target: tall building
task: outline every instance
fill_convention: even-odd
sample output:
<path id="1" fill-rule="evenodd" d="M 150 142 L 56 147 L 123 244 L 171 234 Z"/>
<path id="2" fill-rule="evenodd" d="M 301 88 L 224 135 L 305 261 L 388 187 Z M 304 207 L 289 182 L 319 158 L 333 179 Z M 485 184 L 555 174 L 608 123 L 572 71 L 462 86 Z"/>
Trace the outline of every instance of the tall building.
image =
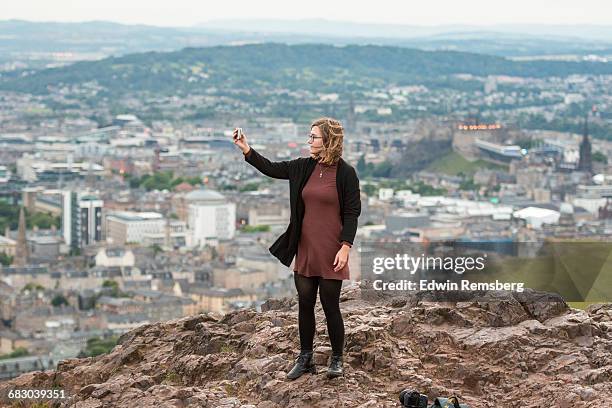
<path id="1" fill-rule="evenodd" d="M 62 215 L 61 230 L 64 241 L 73 251 L 80 247 L 79 242 L 79 223 L 77 193 L 73 191 L 62 191 Z"/>
<path id="2" fill-rule="evenodd" d="M 354 132 L 356 129 L 356 122 L 355 107 L 353 95 L 351 94 L 349 98 L 349 103 L 347 115 L 346 126 L 346 131 L 350 132 Z"/>
<path id="3" fill-rule="evenodd" d="M 102 240 L 102 215 L 103 201 L 92 195 L 82 195 L 73 191 L 62 191 L 62 235 L 66 244 L 70 246 L 71 249 L 75 250 Z"/>
<path id="4" fill-rule="evenodd" d="M 26 266 L 28 262 L 28 250 L 26 236 L 26 231 L 25 214 L 24 209 L 25 208 L 21 207 L 19 215 L 18 232 L 17 242 L 15 250 L 15 254 L 13 262 L 14 266 L 22 267 Z"/>
<path id="5" fill-rule="evenodd" d="M 588 115 L 585 115 L 584 126 L 583 138 L 580 144 L 579 153 L 579 157 L 578 170 L 587 172 L 592 174 L 592 159 L 591 144 L 588 135 Z"/>
<path id="6" fill-rule="evenodd" d="M 89 245 L 102 240 L 102 215 L 103 201 L 94 196 L 86 195 L 81 197 L 79 202 L 80 218 L 81 241 L 82 245 Z"/>
<path id="7" fill-rule="evenodd" d="M 224 195 L 212 190 L 201 189 L 192 192 L 186 195 L 190 203 L 189 207 L 188 226 L 192 234 L 192 244 L 198 246 L 202 246 L 208 243 L 213 243 L 219 239 L 232 239 L 235 233 L 236 213 L 236 204 L 227 201 Z"/>

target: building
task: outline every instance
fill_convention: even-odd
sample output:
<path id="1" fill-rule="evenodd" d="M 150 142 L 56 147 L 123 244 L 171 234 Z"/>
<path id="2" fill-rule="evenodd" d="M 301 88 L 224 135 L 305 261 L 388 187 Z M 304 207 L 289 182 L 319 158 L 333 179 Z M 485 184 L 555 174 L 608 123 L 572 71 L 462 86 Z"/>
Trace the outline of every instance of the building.
<path id="1" fill-rule="evenodd" d="M 119 114 L 114 117 L 111 126 L 120 128 L 125 131 L 136 133 L 140 133 L 145 131 L 146 127 L 140 119 L 136 115 L 130 114 Z"/>
<path id="2" fill-rule="evenodd" d="M 430 226 L 430 215 L 426 212 L 417 212 L 401 211 L 389 215 L 385 217 L 386 230 L 393 234 L 400 234 L 411 228 L 418 228 Z"/>
<path id="3" fill-rule="evenodd" d="M 554 224 L 558 223 L 561 213 L 557 211 L 551 209 L 536 207 L 531 206 L 518 210 L 513 213 L 513 217 L 521 219 L 525 221 L 527 225 L 535 229 L 541 229 L 543 224 Z"/>
<path id="4" fill-rule="evenodd" d="M 132 330 L 140 326 L 151 323 L 149 319 L 144 313 L 134 313 L 132 314 L 122 314 L 116 315 L 112 314 L 106 315 L 106 322 L 108 330 L 116 334 L 121 334 L 128 331 Z"/>
<path id="5" fill-rule="evenodd" d="M 166 223 L 163 231 L 152 233 L 145 233 L 142 244 L 148 246 L 158 245 L 168 249 L 184 247 L 188 245 L 189 239 L 189 235 L 187 225 L 184 221 L 166 219 Z"/>
<path id="6" fill-rule="evenodd" d="M 11 173 L 9 169 L 5 166 L 0 166 L 0 183 L 8 183 L 11 177 Z"/>
<path id="7" fill-rule="evenodd" d="M 115 245 L 122 245 L 128 243 L 143 243 L 147 234 L 164 234 L 166 222 L 161 213 L 151 212 L 111 212 L 106 217 L 106 233 L 107 241 Z"/>
<path id="8" fill-rule="evenodd" d="M 392 199 L 394 195 L 394 190 L 391 188 L 380 188 L 378 192 L 379 194 L 379 200 L 384 200 L 384 201 Z"/>
<path id="9" fill-rule="evenodd" d="M 74 162 L 70 153 L 67 162 L 53 162 L 45 160 L 41 160 L 29 154 L 25 154 L 24 156 L 17 160 L 17 174 L 24 180 L 29 182 L 40 181 L 53 182 L 83 179 L 89 175 L 96 177 L 103 177 L 105 169 L 101 165 L 91 162 Z"/>
<path id="10" fill-rule="evenodd" d="M 55 366 L 53 359 L 48 356 L 25 356 L 23 357 L 1 360 L 0 361 L 0 381 L 17 377 L 22 374 L 34 371 L 43 371 L 49 369 L 53 369 Z"/>
<path id="11" fill-rule="evenodd" d="M 265 270 L 246 267 L 231 267 L 229 268 L 213 268 L 213 283 L 215 287 L 230 289 L 236 288 L 251 292 L 274 280 L 277 276 L 276 271 L 269 269 Z"/>
<path id="12" fill-rule="evenodd" d="M 93 244 L 102 240 L 102 215 L 103 201 L 91 195 L 85 195 L 72 191 L 62 191 L 62 235 L 66 244 L 74 250 Z"/>
<path id="13" fill-rule="evenodd" d="M 60 249 L 62 242 L 62 238 L 54 235 L 30 235 L 27 239 L 29 255 L 33 261 L 40 262 L 46 262 L 55 260 L 60 254 Z"/>
<path id="14" fill-rule="evenodd" d="M 478 149 L 482 158 L 497 163 L 508 163 L 513 160 L 521 160 L 523 156 L 520 146 L 516 145 L 502 145 L 479 139 L 476 139 L 474 144 Z"/>
<path id="15" fill-rule="evenodd" d="M 214 244 L 218 239 L 231 239 L 235 236 L 236 210 L 236 204 L 228 202 L 224 196 L 216 191 L 203 189 L 189 192 L 185 198 L 189 204 L 188 226 L 192 235 L 192 244 L 195 246 L 202 246 L 208 243 Z"/>
<path id="16" fill-rule="evenodd" d="M 32 213 L 39 212 L 47 213 L 52 215 L 61 217 L 62 215 L 63 202 L 62 191 L 61 190 L 47 189 L 41 186 L 34 187 L 26 187 L 21 190 L 23 204 L 27 211 Z"/>
<path id="17" fill-rule="evenodd" d="M 235 288 L 233 289 L 218 288 L 202 287 L 193 285 L 187 288 L 188 294 L 196 304 L 196 309 L 200 312 L 208 312 L 225 313 L 229 310 L 231 302 L 240 301 L 251 301 L 256 300 L 256 295 L 246 295 L 242 289 Z"/>
<path id="18" fill-rule="evenodd" d="M 135 257 L 133 253 L 130 249 L 125 249 L 121 247 L 116 248 L 101 248 L 97 253 L 95 258 L 96 266 L 111 267 L 133 267 L 135 264 Z"/>
<path id="19" fill-rule="evenodd" d="M 25 267 L 28 263 L 29 253 L 27 244 L 26 231 L 25 214 L 24 207 L 21 207 L 19 215 L 18 234 L 15 251 L 15 255 L 13 259 L 13 265 L 19 267 Z"/>
<path id="20" fill-rule="evenodd" d="M 28 340 L 24 338 L 17 333 L 10 330 L 6 329 L 4 330 L 0 330 L 0 355 L 10 354 L 11 353 L 18 349 L 23 348 L 27 349 L 30 345 Z"/>
<path id="21" fill-rule="evenodd" d="M 93 196 L 87 195 L 80 198 L 79 204 L 80 214 L 80 221 L 81 239 L 82 245 L 89 245 L 102 240 L 102 215 L 103 201 Z"/>
<path id="22" fill-rule="evenodd" d="M 9 256 L 13 256 L 15 255 L 16 245 L 16 241 L 12 239 L 7 235 L 7 236 L 0 236 L 0 253 L 3 253 Z"/>
<path id="23" fill-rule="evenodd" d="M 256 207 L 249 207 L 248 212 L 248 224 L 254 226 L 258 225 L 281 226 L 286 226 L 290 218 L 290 209 L 285 205 L 281 205 L 273 203 L 266 203 L 266 205 L 260 205 Z"/>

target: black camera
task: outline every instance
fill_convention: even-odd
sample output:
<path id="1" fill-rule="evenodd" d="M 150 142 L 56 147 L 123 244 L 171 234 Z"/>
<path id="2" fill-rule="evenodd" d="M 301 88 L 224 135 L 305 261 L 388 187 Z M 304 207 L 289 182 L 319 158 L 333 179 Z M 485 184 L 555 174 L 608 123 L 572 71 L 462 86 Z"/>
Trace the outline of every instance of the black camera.
<path id="1" fill-rule="evenodd" d="M 443 398 L 439 397 L 434 400 L 434 405 L 433 403 L 432 408 L 440 407 L 443 408 L 468 408 L 468 406 L 464 404 L 460 404 L 459 401 L 458 397 L 454 396 L 447 398 Z"/>
<path id="2" fill-rule="evenodd" d="M 407 408 L 427 408 L 428 398 L 427 396 L 420 393 L 416 391 L 408 389 L 405 389 L 400 392 L 399 398 L 401 403 L 402 403 L 402 407 Z"/>

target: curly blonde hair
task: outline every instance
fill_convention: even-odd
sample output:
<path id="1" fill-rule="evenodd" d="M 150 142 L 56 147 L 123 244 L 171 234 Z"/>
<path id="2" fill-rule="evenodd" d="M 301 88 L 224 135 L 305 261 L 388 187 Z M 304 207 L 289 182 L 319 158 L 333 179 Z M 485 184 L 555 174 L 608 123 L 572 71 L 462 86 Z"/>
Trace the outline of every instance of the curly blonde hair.
<path id="1" fill-rule="evenodd" d="M 323 138 L 323 148 L 316 158 L 320 158 L 320 162 L 324 164 L 330 165 L 338 162 L 339 159 L 342 155 L 343 147 L 344 129 L 338 120 L 327 117 L 323 117 L 316 120 L 311 124 L 311 128 L 317 126 L 321 131 Z"/>

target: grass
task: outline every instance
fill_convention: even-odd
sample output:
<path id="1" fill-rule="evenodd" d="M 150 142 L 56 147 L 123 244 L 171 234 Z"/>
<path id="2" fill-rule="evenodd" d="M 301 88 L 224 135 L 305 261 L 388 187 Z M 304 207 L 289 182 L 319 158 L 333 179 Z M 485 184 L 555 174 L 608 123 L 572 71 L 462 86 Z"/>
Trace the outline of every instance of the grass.
<path id="1" fill-rule="evenodd" d="M 172 371 L 168 371 L 163 381 L 164 383 L 174 385 L 180 385 L 182 381 L 181 382 L 181 378 L 176 372 Z"/>
<path id="2" fill-rule="evenodd" d="M 590 301 L 588 302 L 567 302 L 568 305 L 573 308 L 577 309 L 586 310 L 589 306 L 593 304 L 604 303 L 612 303 L 610 302 L 602 302 L 594 301 Z"/>
<path id="3" fill-rule="evenodd" d="M 222 352 L 226 352 L 231 353 L 236 351 L 235 347 L 233 345 L 229 344 L 225 343 L 227 344 L 223 344 L 220 348 L 221 353 Z"/>
<path id="4" fill-rule="evenodd" d="M 433 172 L 443 173 L 449 175 L 457 175 L 461 173 L 470 176 L 474 174 L 479 169 L 484 168 L 502 170 L 507 170 L 507 166 L 492 163 L 482 160 L 469 161 L 455 151 L 451 151 L 429 164 L 426 169 Z"/>
<path id="5" fill-rule="evenodd" d="M 52 406 L 51 402 L 44 401 L 42 402 L 37 401 L 35 402 L 28 402 L 21 400 L 23 401 L 14 402 L 11 406 L 11 408 L 52 408 Z"/>
<path id="6" fill-rule="evenodd" d="M 493 262 L 488 272 L 470 274 L 470 280 L 488 282 L 498 279 L 504 282 L 524 282 L 525 286 L 537 289 L 559 293 L 567 301 L 570 306 L 577 308 L 585 308 L 594 303 L 608 303 L 612 301 L 612 245 L 607 242 L 573 242 L 556 242 L 547 247 L 549 252 L 533 258 L 525 258 L 515 257 Z"/>

